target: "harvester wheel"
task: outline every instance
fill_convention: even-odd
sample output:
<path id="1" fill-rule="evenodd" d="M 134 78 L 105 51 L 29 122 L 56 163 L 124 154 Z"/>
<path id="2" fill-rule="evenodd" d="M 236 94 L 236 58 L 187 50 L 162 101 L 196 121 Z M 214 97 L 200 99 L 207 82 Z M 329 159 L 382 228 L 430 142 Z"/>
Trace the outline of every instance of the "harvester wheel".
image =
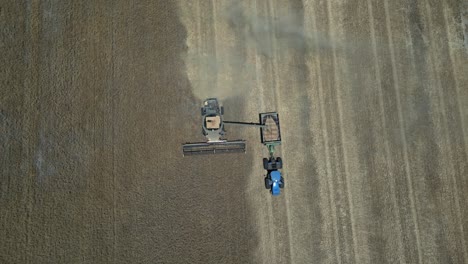
<path id="1" fill-rule="evenodd" d="M 222 105 L 220 108 L 221 115 L 224 115 L 224 108 Z"/>

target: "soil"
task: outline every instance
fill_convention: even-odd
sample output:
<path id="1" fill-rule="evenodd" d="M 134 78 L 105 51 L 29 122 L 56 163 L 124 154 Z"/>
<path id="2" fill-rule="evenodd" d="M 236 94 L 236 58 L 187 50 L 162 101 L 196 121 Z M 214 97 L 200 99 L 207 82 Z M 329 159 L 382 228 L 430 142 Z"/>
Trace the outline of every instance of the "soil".
<path id="1" fill-rule="evenodd" d="M 309 1 L 252 0 L 142 1 L 31 1 L 0 3 L 0 263 L 468 263 L 468 53 L 466 47 L 466 6 L 460 1 L 417 0 Z M 247 153 L 182 157 L 182 143 L 202 141 L 200 109 L 203 97 L 219 97 L 225 108 L 225 120 L 256 122 L 260 112 L 278 111 L 280 120 L 282 143 L 275 153 L 282 158 L 285 187 L 279 197 L 273 197 L 265 188 L 262 160 L 269 152 L 260 142 L 259 128 L 227 126 L 228 139 L 247 139 Z"/>

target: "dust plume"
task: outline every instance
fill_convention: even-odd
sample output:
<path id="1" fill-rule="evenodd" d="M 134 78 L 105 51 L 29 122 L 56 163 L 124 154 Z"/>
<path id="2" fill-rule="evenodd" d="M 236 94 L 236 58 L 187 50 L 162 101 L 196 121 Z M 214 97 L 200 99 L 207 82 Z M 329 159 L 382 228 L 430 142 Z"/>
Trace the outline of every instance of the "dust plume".
<path id="1" fill-rule="evenodd" d="M 191 83 L 194 95 L 200 99 L 211 97 L 217 97 L 223 100 L 231 97 L 246 96 L 257 86 L 257 70 L 260 59 L 268 61 L 274 57 L 280 58 L 289 52 L 294 51 L 305 54 L 321 49 L 331 48 L 331 41 L 319 33 L 313 33 L 314 38 L 304 30 L 304 17 L 301 10 L 277 10 L 275 16 L 258 15 L 259 11 L 252 8 L 244 1 L 199 1 L 198 10 L 194 5 L 181 4 L 182 19 L 188 31 L 187 41 L 188 51 L 185 57 L 187 73 Z"/>
<path id="2" fill-rule="evenodd" d="M 187 73 L 189 77 L 194 95 L 199 99 L 203 99 L 211 97 L 215 97 L 224 100 L 230 97 L 240 96 L 249 90 L 255 82 L 255 65 L 252 63 L 247 63 L 240 53 L 230 49 L 224 49 L 226 52 L 215 53 L 214 51 L 200 54 L 189 51 L 185 59 L 187 69 Z"/>
<path id="3" fill-rule="evenodd" d="M 237 28 L 242 30 L 247 41 L 246 45 L 250 48 L 254 48 L 258 54 L 271 58 L 276 55 L 281 55 L 292 50 L 300 51 L 304 53 L 322 49 L 332 48 L 332 43 L 330 39 L 318 32 L 311 33 L 304 29 L 304 21 L 303 10 L 278 10 L 276 16 L 262 16 L 258 15 L 251 9 L 243 7 L 240 1 L 233 1 L 229 7 L 225 11 L 225 17 L 233 28 Z"/>

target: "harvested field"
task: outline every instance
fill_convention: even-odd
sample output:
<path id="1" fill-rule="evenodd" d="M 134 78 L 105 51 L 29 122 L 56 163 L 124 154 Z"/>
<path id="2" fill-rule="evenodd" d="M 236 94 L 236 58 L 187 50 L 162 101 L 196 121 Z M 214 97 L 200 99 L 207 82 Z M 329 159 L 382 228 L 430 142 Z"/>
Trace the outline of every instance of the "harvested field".
<path id="1" fill-rule="evenodd" d="M 2 1 L 0 10 L 0 263 L 468 263 L 468 5 L 461 0 L 365 0 L 361 1 L 275 0 L 114 1 Z M 258 128 L 228 127 L 228 138 L 248 140 L 247 154 L 182 157 L 182 143 L 204 141 L 201 133 L 200 104 L 206 97 L 218 97 L 224 104 L 226 120 L 256 122 L 259 112 L 277 111 L 280 116 L 282 145 L 278 149 L 283 161 L 285 188 L 280 197 L 272 197 L 264 187 L 262 161 L 269 153 L 260 143 Z"/>

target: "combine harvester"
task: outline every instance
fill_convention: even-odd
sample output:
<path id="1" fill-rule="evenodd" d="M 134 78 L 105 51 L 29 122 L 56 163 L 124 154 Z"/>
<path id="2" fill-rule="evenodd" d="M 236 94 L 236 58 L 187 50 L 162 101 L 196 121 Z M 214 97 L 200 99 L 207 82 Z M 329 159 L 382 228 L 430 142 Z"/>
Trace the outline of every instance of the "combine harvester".
<path id="1" fill-rule="evenodd" d="M 230 125 L 251 126 L 260 128 L 261 138 L 261 142 L 269 149 L 269 158 L 264 158 L 263 163 L 264 169 L 268 171 L 265 180 L 265 187 L 271 190 L 271 193 L 276 196 L 280 194 L 280 188 L 284 188 L 284 180 L 279 171 L 282 167 L 282 161 L 280 157 L 276 158 L 274 156 L 275 147 L 281 144 L 281 135 L 280 131 L 279 118 L 276 112 L 260 113 L 260 123 L 252 123 L 228 121 L 223 121 L 224 107 L 220 106 L 216 98 L 209 98 L 204 101 L 201 109 L 202 121 L 202 134 L 207 138 L 207 142 L 189 143 L 183 144 L 183 152 L 184 156 L 212 154 L 233 153 L 245 153 L 246 149 L 246 145 L 244 140 L 233 140 L 231 141 L 224 139 L 225 133 L 224 125 Z"/>

